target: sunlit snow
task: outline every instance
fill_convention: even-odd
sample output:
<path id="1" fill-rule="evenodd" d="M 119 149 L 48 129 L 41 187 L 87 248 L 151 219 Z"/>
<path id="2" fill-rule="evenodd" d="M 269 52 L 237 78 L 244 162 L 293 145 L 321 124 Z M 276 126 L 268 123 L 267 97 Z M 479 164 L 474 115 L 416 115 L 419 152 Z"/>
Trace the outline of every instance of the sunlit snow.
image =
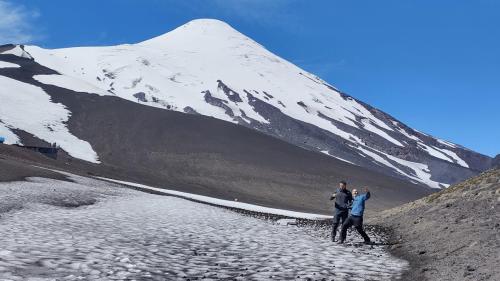
<path id="1" fill-rule="evenodd" d="M 18 68 L 21 67 L 17 64 L 3 61 L 0 61 L 0 68 Z"/>

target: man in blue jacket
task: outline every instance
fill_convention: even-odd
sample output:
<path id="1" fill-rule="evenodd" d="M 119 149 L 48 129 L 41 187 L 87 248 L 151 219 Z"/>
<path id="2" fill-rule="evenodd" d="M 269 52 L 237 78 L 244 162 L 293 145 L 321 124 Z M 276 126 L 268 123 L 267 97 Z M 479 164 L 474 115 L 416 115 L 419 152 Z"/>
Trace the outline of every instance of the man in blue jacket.
<path id="1" fill-rule="evenodd" d="M 342 225 L 339 244 L 343 244 L 346 238 L 347 229 L 354 226 L 358 233 L 363 237 L 365 244 L 371 244 L 370 239 L 363 229 L 363 215 L 365 207 L 365 201 L 370 198 L 370 194 L 369 190 L 365 187 L 365 192 L 366 193 L 359 195 L 357 190 L 353 189 L 352 193 L 354 197 L 352 204 L 351 214 L 348 218 Z"/>
<path id="2" fill-rule="evenodd" d="M 341 220 L 344 224 L 348 216 L 349 209 L 353 199 L 351 192 L 347 188 L 347 183 L 344 181 L 339 182 L 339 187 L 336 191 L 330 198 L 331 200 L 335 199 L 335 213 L 333 221 L 332 234 L 332 241 L 335 241 L 336 234 L 339 224 L 342 225 L 340 222 Z"/>

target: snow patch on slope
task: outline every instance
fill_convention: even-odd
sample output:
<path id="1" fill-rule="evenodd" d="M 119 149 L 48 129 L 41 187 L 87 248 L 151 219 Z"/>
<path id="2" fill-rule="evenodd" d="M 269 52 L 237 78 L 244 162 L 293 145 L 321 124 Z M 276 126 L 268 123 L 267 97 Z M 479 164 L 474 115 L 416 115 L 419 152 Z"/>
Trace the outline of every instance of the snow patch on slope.
<path id="1" fill-rule="evenodd" d="M 422 148 L 426 150 L 429 154 L 437 158 L 453 163 L 455 163 L 463 167 L 468 168 L 469 168 L 469 165 L 454 152 L 450 150 L 431 146 L 425 144 L 419 141 L 418 145 Z"/>
<path id="2" fill-rule="evenodd" d="M 121 184 L 137 187 L 143 189 L 159 192 L 165 194 L 177 196 L 201 202 L 215 205 L 262 213 L 278 215 L 295 218 L 299 218 L 315 220 L 326 219 L 330 219 L 333 217 L 323 215 L 307 213 L 298 212 L 280 209 L 265 207 L 241 202 L 218 199 L 216 198 L 177 191 L 153 187 L 137 183 L 123 181 L 102 177 L 96 177 L 96 178 Z"/>
<path id="3" fill-rule="evenodd" d="M 3 124 L 0 119 L 0 137 L 6 138 L 5 139 L 4 143 L 7 144 L 19 144 L 21 143 L 19 137 L 15 134 L 4 124 Z"/>
<path id="4" fill-rule="evenodd" d="M 22 49 L 20 45 L 16 45 L 15 47 L 9 50 L 3 52 L 0 54 L 11 54 L 20 57 L 25 58 L 32 59 L 32 56 L 24 50 Z"/>
<path id="5" fill-rule="evenodd" d="M 469 168 L 469 165 L 454 152 L 450 150 L 446 149 L 440 149 L 440 151 L 441 151 L 447 155 L 453 158 L 456 162 L 458 164 L 464 167 Z"/>
<path id="6" fill-rule="evenodd" d="M 327 150 L 323 150 L 323 151 L 320 152 L 322 153 L 335 158 L 342 161 L 346 162 L 353 165 L 358 165 L 352 162 L 337 156 L 330 154 Z"/>
<path id="7" fill-rule="evenodd" d="M 435 157 L 449 162 L 454 163 L 450 158 L 450 157 L 441 151 L 436 148 L 425 144 L 421 142 L 420 141 L 417 145 L 422 149 L 426 150 L 429 154 Z"/>
<path id="8" fill-rule="evenodd" d="M 102 95 L 106 95 L 105 91 L 96 87 L 93 85 L 83 81 L 80 79 L 75 78 L 65 75 L 52 74 L 50 75 L 37 75 L 33 76 L 34 79 L 44 84 L 56 86 L 78 92 L 91 93 Z"/>
<path id="9" fill-rule="evenodd" d="M 0 61 L 0 68 L 18 68 L 21 67 L 17 64 L 3 61 Z"/>
<path id="10" fill-rule="evenodd" d="M 32 134 L 37 137 L 50 143 L 56 142 L 73 157 L 78 158 L 95 163 L 99 163 L 98 156 L 88 142 L 79 139 L 70 133 L 65 123 L 67 122 L 71 113 L 61 104 L 52 102 L 49 95 L 44 92 L 41 88 L 2 76 L 0 76 L 0 85 L 2 85 L 2 92 L 8 93 L 3 95 L 0 104 L 0 115 L 5 126 L 22 130 Z"/>
<path id="11" fill-rule="evenodd" d="M 404 160 L 388 154 L 383 154 L 384 156 L 397 163 L 410 168 L 414 171 L 414 174 L 406 172 L 401 169 L 377 153 L 373 152 L 370 150 L 362 147 L 358 147 L 358 149 L 379 163 L 380 163 L 393 169 L 399 173 L 409 178 L 418 183 L 422 183 L 429 186 L 433 188 L 441 188 L 444 186 L 450 186 L 431 180 L 431 172 L 427 165 L 420 163 Z"/>
<path id="12" fill-rule="evenodd" d="M 397 128 L 398 131 L 406 137 L 410 139 L 414 140 L 418 142 L 421 142 L 421 139 L 414 135 L 409 134 L 405 129 L 399 127 L 399 123 L 397 122 L 393 122 L 393 123 Z"/>
<path id="13" fill-rule="evenodd" d="M 429 169 L 428 165 L 414 162 L 398 158 L 391 155 L 387 155 L 388 158 L 400 164 L 412 168 L 416 175 L 410 175 L 412 174 L 405 173 L 408 177 L 414 179 L 414 180 L 425 184 L 433 188 L 438 188 L 438 189 L 449 186 L 449 184 L 440 183 L 435 181 L 431 179 L 432 175 Z"/>
<path id="14" fill-rule="evenodd" d="M 443 144 L 452 148 L 457 148 L 457 145 L 454 144 L 450 142 L 440 139 L 436 139 L 439 143 Z"/>

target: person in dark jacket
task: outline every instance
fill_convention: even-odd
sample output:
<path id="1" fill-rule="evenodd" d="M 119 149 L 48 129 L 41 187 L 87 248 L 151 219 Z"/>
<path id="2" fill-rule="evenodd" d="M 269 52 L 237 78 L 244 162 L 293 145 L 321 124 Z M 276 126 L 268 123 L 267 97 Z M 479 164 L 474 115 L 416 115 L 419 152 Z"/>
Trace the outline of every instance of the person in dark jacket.
<path id="1" fill-rule="evenodd" d="M 340 236 L 339 244 L 343 244 L 346 238 L 347 229 L 354 226 L 358 233 L 363 237 L 365 244 L 371 244 L 370 239 L 363 229 L 363 217 L 365 206 L 365 201 L 369 199 L 371 195 L 368 189 L 366 187 L 364 194 L 359 195 L 357 190 L 353 189 L 352 193 L 354 197 L 353 199 L 351 213 L 347 219 L 342 225 Z"/>
<path id="2" fill-rule="evenodd" d="M 330 201 L 331 200 L 335 199 L 335 213 L 333 221 L 332 232 L 332 241 L 335 241 L 336 233 L 339 225 L 341 225 L 345 222 L 348 217 L 349 208 L 351 203 L 353 199 L 351 192 L 347 189 L 347 185 L 345 181 L 341 181 L 339 184 L 339 187 L 334 194 L 330 197 Z"/>

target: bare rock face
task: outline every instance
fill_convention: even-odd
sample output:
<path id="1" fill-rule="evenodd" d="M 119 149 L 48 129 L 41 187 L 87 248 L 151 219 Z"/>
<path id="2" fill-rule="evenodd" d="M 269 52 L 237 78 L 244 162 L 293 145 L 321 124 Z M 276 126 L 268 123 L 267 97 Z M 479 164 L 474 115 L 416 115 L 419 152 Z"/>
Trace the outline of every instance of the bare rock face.
<path id="1" fill-rule="evenodd" d="M 500 228 L 500 169 L 496 168 L 483 173 L 476 177 L 467 180 L 442 191 L 408 204 L 384 212 L 370 222 L 391 228 L 394 232 L 394 244 L 391 248 L 394 254 L 401 256 L 409 260 L 412 265 L 411 269 L 402 280 L 500 280 L 500 254 L 500 242 L 498 235 Z"/>

